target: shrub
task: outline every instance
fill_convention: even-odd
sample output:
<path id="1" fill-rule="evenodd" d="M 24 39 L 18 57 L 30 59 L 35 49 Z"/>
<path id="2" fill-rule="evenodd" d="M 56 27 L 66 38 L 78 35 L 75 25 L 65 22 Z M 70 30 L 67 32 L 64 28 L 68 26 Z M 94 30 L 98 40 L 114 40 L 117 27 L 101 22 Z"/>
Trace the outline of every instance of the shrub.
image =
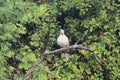
<path id="1" fill-rule="evenodd" d="M 73 79 L 78 80 L 78 79 L 89 80 L 87 79 L 94 80 L 109 80 L 107 79 L 116 80 L 120 80 L 120 69 L 119 71 L 120 64 L 120 41 L 119 43 L 120 35 L 120 31 L 119 26 L 120 28 L 119 5 L 119 0 L 103 0 L 99 1 L 95 0 L 53 0 L 49 1 L 37 0 L 23 0 L 25 1 L 19 0 L 1 0 L 0 3 L 0 47 L 0 79 L 4 80 L 11 79 L 21 80 L 27 71 L 34 63 L 38 61 L 40 57 L 46 49 L 50 50 L 54 50 L 58 48 L 56 44 L 56 39 L 59 34 L 59 31 L 61 28 L 64 29 L 66 34 L 69 38 L 71 45 L 80 39 L 79 44 L 83 44 L 89 47 L 94 50 L 97 55 L 106 62 L 103 64 L 99 63 L 93 56 L 90 52 L 83 50 L 79 49 L 70 53 L 72 58 L 68 61 L 65 61 L 64 54 L 58 55 L 60 54 L 54 55 L 46 56 L 45 60 L 36 68 L 32 74 L 31 79 L 37 79 L 45 80 L 54 78 L 54 74 L 57 78 L 61 78 L 65 80 L 69 80 Z M 43 67 L 43 69 L 40 68 Z"/>

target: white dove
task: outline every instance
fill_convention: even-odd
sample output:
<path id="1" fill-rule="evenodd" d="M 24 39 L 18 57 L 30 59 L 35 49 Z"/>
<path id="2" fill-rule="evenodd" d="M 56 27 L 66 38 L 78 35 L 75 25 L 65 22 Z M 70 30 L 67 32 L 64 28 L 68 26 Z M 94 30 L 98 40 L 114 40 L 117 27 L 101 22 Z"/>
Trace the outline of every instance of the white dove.
<path id="1" fill-rule="evenodd" d="M 65 48 L 63 47 L 68 47 L 69 46 L 69 42 L 68 37 L 64 34 L 64 30 L 62 30 L 61 29 L 60 34 L 57 39 L 57 43 L 59 46 Z M 69 53 L 66 52 L 65 55 L 67 60 L 68 60 L 70 56 Z"/>

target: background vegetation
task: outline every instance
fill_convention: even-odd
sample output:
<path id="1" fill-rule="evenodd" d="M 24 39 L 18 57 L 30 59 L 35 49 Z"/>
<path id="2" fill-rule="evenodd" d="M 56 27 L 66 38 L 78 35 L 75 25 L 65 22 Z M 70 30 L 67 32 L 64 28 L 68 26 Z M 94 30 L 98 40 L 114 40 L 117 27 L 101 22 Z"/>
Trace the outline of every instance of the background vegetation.
<path id="1" fill-rule="evenodd" d="M 38 66 L 32 74 L 30 78 L 36 80 L 45 80 L 49 79 L 52 80 L 55 76 L 63 80 L 120 80 L 120 0 L 0 0 L 0 80 L 21 80 L 25 74 L 28 69 L 36 62 L 37 62 L 41 55 L 46 49 L 50 50 L 54 50 L 58 48 L 56 43 L 56 39 L 59 34 L 60 29 L 64 29 L 66 34 L 69 38 L 71 45 L 75 43 L 79 38 L 80 40 L 79 44 L 83 44 L 86 46 L 88 46 L 95 51 L 95 55 L 96 54 L 103 59 L 106 63 L 101 65 L 93 56 L 90 52 L 83 50 L 78 49 L 78 50 L 70 52 L 71 53 L 71 57 L 69 61 L 65 61 L 64 54 L 58 55 L 60 54 L 54 55 L 46 56 L 45 60 Z M 48 70 L 49 74 L 46 72 Z"/>

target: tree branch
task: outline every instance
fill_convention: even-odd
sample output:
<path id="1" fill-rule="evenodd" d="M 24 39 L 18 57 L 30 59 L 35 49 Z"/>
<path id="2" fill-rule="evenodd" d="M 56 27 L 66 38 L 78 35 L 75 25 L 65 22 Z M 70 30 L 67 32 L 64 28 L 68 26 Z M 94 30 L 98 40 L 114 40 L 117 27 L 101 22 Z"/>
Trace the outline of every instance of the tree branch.
<path id="1" fill-rule="evenodd" d="M 39 62 L 37 62 L 28 70 L 23 79 L 23 80 L 27 80 L 30 76 L 30 75 L 39 64 L 44 60 L 44 56 L 40 56 L 42 57 L 37 61 Z"/>
<path id="2" fill-rule="evenodd" d="M 95 54 L 94 55 L 94 51 L 92 50 L 87 47 L 86 47 L 81 44 L 74 44 L 76 45 L 69 46 L 65 48 L 62 48 L 51 51 L 45 51 L 43 55 L 41 57 L 38 62 L 37 62 L 28 70 L 23 79 L 23 80 L 27 80 L 30 76 L 30 75 L 39 64 L 43 61 L 45 56 L 48 55 L 49 55 L 61 52 L 62 51 L 70 50 L 77 49 L 77 48 L 86 50 L 92 52 L 93 54 L 97 61 L 98 59 L 100 62 L 100 58 Z"/>
<path id="3" fill-rule="evenodd" d="M 48 55 L 57 53 L 63 51 L 70 50 L 78 48 L 90 51 L 91 52 L 95 52 L 92 50 L 87 47 L 86 47 L 81 44 L 77 44 L 79 45 L 74 45 L 66 47 L 67 48 L 62 48 L 52 51 L 48 51 L 42 55 Z"/>

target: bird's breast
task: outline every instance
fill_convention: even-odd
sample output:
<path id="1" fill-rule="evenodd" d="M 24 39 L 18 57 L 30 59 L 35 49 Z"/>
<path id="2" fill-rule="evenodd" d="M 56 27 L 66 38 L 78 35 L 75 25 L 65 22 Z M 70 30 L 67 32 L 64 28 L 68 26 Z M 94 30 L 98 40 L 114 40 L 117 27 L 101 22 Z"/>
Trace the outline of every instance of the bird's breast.
<path id="1" fill-rule="evenodd" d="M 65 36 L 60 35 L 57 39 L 57 44 L 61 47 L 65 47 L 69 46 L 69 41 L 67 37 Z"/>

